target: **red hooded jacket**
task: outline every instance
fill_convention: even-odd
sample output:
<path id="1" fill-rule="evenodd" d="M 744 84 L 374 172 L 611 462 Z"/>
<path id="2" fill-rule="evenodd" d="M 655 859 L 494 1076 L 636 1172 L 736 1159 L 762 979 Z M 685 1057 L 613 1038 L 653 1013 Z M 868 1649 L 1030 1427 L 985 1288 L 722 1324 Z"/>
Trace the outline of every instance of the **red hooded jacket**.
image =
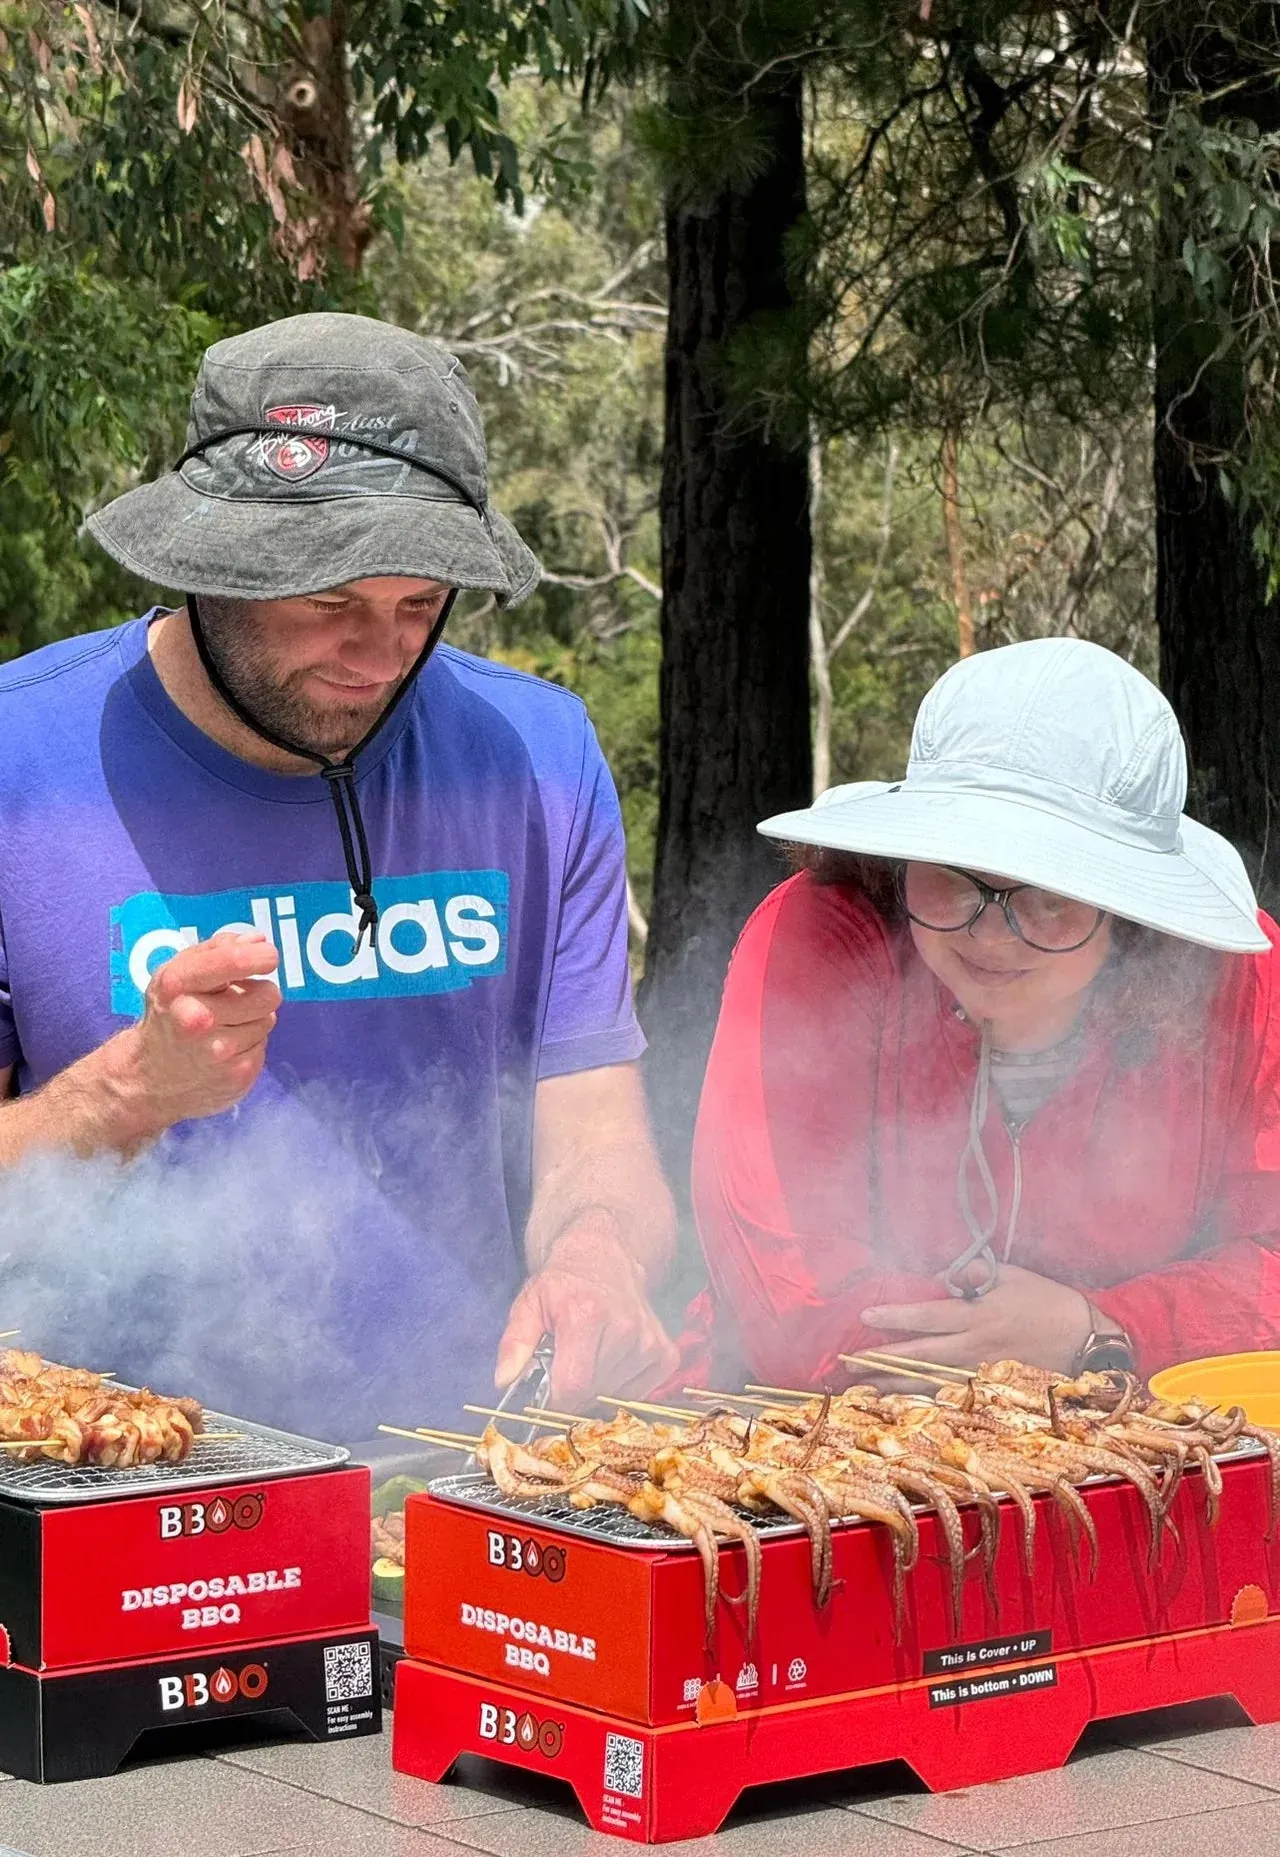
<path id="1" fill-rule="evenodd" d="M 746 925 L 731 965 L 700 1107 L 694 1150 L 693 1197 L 710 1276 L 714 1349 L 726 1373 L 745 1366 L 757 1380 L 789 1386 L 846 1381 L 836 1355 L 866 1345 L 904 1348 L 903 1337 L 863 1327 L 863 1308 L 946 1296 L 938 1274 L 970 1243 L 957 1200 L 957 1168 L 967 1137 L 980 1040 L 915 952 L 907 927 L 887 922 L 856 889 L 797 876 L 775 890 Z M 1203 1024 L 1185 1037 L 1134 1038 L 1090 1020 L 1079 1067 L 1020 1131 L 1024 1194 L 1011 1261 L 1082 1290 L 1131 1334 L 1141 1374 L 1201 1354 L 1280 1346 L 1280 1001 L 1275 948 L 1262 955 L 1227 955 Z M 1007 1218 L 1014 1152 L 993 1094 L 983 1140 Z M 1280 930 L 1259 918 L 1274 945 Z"/>

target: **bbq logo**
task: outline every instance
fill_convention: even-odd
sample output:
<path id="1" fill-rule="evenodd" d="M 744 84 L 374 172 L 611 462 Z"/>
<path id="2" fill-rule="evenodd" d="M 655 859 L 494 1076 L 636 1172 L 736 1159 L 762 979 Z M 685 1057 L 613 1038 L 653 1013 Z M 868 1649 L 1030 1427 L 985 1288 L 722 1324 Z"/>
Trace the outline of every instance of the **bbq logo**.
<path id="1" fill-rule="evenodd" d="M 219 1496 L 208 1502 L 190 1501 L 179 1504 L 161 1505 L 158 1511 L 159 1533 L 162 1540 L 223 1533 L 232 1528 L 248 1531 L 256 1528 L 262 1519 L 265 1507 L 265 1496 L 260 1492 L 240 1496 L 232 1500 Z"/>
<path id="2" fill-rule="evenodd" d="M 288 482 L 296 482 L 311 476 L 321 468 L 329 456 L 329 442 L 326 438 L 287 434 L 277 438 L 262 436 L 258 452 L 261 460 L 274 475 Z M 332 432 L 337 418 L 336 406 L 296 405 L 271 407 L 265 411 L 264 422 L 274 425 L 314 427 L 317 432 Z"/>
<path id="3" fill-rule="evenodd" d="M 480 1739 L 504 1746 L 515 1746 L 527 1754 L 538 1753 L 547 1759 L 555 1759 L 561 1751 L 564 1738 L 564 1725 L 550 1720 L 540 1720 L 530 1711 L 517 1712 L 513 1709 L 482 1701 L 480 1705 L 478 1731 Z"/>
<path id="4" fill-rule="evenodd" d="M 566 1569 L 566 1550 L 552 1544 L 544 1545 L 532 1538 L 523 1538 L 491 1530 L 487 1533 L 487 1558 L 490 1565 L 524 1573 L 532 1577 L 544 1576 L 551 1584 L 558 1584 L 564 1577 Z"/>
<path id="5" fill-rule="evenodd" d="M 466 989 L 478 979 L 505 973 L 510 881 L 505 870 L 483 869 L 380 878 L 373 885 L 381 913 L 374 937 L 361 937 L 359 916 L 348 884 L 317 882 L 189 895 L 141 891 L 110 910 L 112 1012 L 137 1019 L 151 975 L 172 955 L 223 930 L 260 932 L 273 941 L 280 955 L 276 978 L 288 1000 L 329 1001 L 424 995 Z"/>
<path id="6" fill-rule="evenodd" d="M 160 1706 L 163 1712 L 200 1709 L 212 1704 L 225 1706 L 241 1698 L 254 1702 L 266 1694 L 269 1684 L 268 1670 L 261 1664 L 249 1663 L 236 1670 L 221 1665 L 209 1674 L 199 1670 L 180 1675 L 165 1676 L 158 1679 Z"/>

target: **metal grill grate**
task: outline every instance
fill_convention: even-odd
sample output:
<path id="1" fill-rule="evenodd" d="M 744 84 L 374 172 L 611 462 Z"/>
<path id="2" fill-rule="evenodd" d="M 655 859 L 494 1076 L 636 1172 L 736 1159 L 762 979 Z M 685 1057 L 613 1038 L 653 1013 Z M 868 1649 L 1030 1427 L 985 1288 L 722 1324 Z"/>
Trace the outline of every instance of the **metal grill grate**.
<path id="1" fill-rule="evenodd" d="M 618 1547 L 643 1550 L 694 1550 L 694 1544 L 663 1523 L 646 1523 L 619 1506 L 601 1505 L 583 1511 L 552 1495 L 529 1500 L 504 1497 L 485 1473 L 475 1472 L 436 1478 L 426 1485 L 431 1495 L 507 1519 L 532 1521 L 559 1532 Z M 751 1523 L 762 1540 L 803 1533 L 801 1525 L 784 1516 L 764 1517 L 739 1508 L 736 1512 Z M 1263 1453 L 1262 1445 L 1244 1438 L 1228 1451 L 1216 1454 L 1220 1464 Z M 1098 1475 L 1085 1479 L 1081 1487 L 1117 1482 L 1117 1478 Z M 876 1526 L 859 1518 L 840 1519 L 840 1527 Z M 927 1504 L 911 1503 L 916 1515 L 930 1514 Z M 1200 1476 L 1199 1469 L 1188 1468 L 1187 1480 Z M 996 1501 L 1004 1503 L 1010 1499 L 996 1491 Z M 964 1497 L 958 1497 L 962 1511 L 967 1507 Z"/>
<path id="2" fill-rule="evenodd" d="M 121 1468 L 68 1465 L 45 1459 L 32 1462 L 0 1461 L 0 1497 L 38 1505 L 101 1501 L 107 1498 L 197 1489 L 246 1480 L 273 1478 L 337 1467 L 349 1460 L 349 1450 L 217 1413 L 205 1412 L 205 1424 L 210 1431 L 235 1431 L 239 1437 L 196 1443 L 190 1456 L 181 1463 L 164 1462 Z"/>
<path id="3" fill-rule="evenodd" d="M 504 1498 L 484 1473 L 473 1473 L 437 1478 L 427 1485 L 431 1495 L 513 1520 L 525 1519 L 567 1534 L 625 1548 L 655 1550 L 694 1550 L 694 1544 L 662 1522 L 646 1523 L 620 1507 L 605 1504 L 581 1511 L 551 1495 L 531 1500 Z M 785 1517 L 768 1518 L 736 1511 L 751 1522 L 762 1539 L 802 1533 L 800 1525 Z"/>

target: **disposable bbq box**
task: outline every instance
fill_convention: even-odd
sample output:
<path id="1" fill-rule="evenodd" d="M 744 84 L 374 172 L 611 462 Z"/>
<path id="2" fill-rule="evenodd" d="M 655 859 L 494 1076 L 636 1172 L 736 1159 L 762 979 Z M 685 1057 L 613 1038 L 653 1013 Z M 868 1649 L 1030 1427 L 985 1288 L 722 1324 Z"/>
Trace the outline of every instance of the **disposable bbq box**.
<path id="1" fill-rule="evenodd" d="M 1280 1720 L 1280 1619 L 1273 1619 L 1069 1654 L 947 1680 L 925 1680 L 741 1712 L 715 1708 L 702 1720 L 654 1728 L 406 1658 L 397 1667 L 392 1754 L 396 1771 L 435 1783 L 445 1779 L 461 1755 L 476 1755 L 569 1784 L 595 1830 L 645 1844 L 702 1838 L 716 1831 L 740 1795 L 750 1787 L 903 1760 L 932 1791 L 971 1786 L 1063 1766 L 1088 1722 L 1220 1696 L 1235 1696 L 1255 1723 Z"/>
<path id="2" fill-rule="evenodd" d="M 1269 1525 L 1270 1464 L 1251 1447 L 1221 1465 L 1223 1487 L 1218 1522 L 1210 1525 L 1200 1471 L 1187 1470 L 1151 1569 L 1149 1512 L 1130 1483 L 1098 1482 L 1083 1488 L 1097 1536 L 1097 1559 L 1049 1497 L 1035 1497 L 1035 1543 L 1028 1561 L 1023 1524 L 1013 1505 L 1003 1503 L 999 1550 L 986 1581 L 976 1554 L 965 1567 L 960 1618 L 952 1616 L 947 1546 L 933 1514 L 919 1515 L 919 1559 L 895 1605 L 891 1544 L 884 1526 L 862 1523 L 835 1527 L 831 1596 L 821 1608 L 812 1599 L 809 1541 L 795 1528 L 777 1520 L 761 1524 L 763 1564 L 756 1635 L 748 1641 L 745 1552 L 740 1546 L 722 1546 L 714 1639 L 708 1647 L 702 1563 L 693 1548 L 608 1507 L 550 1515 L 555 1503 L 507 1504 L 480 1475 L 443 1478 L 406 1503 L 405 1653 L 410 1658 L 628 1721 L 659 1726 L 692 1721 L 707 1683 L 717 1680 L 742 1711 L 935 1678 L 967 1681 L 1071 1652 L 1256 1621 L 1280 1610 L 1280 1545 Z M 976 1546 L 976 1517 L 966 1511 L 966 1548 Z"/>
<path id="3" fill-rule="evenodd" d="M 250 1716 L 278 1734 L 301 1731 L 316 1741 L 344 1740 L 381 1731 L 377 1634 L 330 1632 L 205 1653 L 42 1674 L 13 1665 L 0 1669 L 0 1766 L 16 1777 L 45 1782 L 100 1777 L 115 1771 L 130 1754 L 160 1749 L 176 1730 L 185 1732 L 190 1747 Z"/>
<path id="4" fill-rule="evenodd" d="M 440 1782 L 462 1754 L 479 1755 L 568 1782 L 595 1829 L 642 1843 L 694 1838 L 714 1832 L 744 1788 L 901 1759 L 933 1790 L 971 1785 L 1063 1765 L 1089 1722 L 1218 1696 L 1234 1697 L 1254 1722 L 1280 1720 L 1280 1545 L 1271 1539 L 1268 1459 L 1243 1452 L 1222 1461 L 1221 1512 L 1212 1521 L 1201 1471 L 1186 1471 L 1151 1561 L 1147 1504 L 1132 1483 L 1101 1481 L 1080 1486 L 1098 1542 L 1097 1564 L 1048 1495 L 1034 1497 L 1035 1542 L 1028 1556 L 1022 1517 L 1008 1504 L 988 1579 L 977 1555 L 966 1563 L 960 1618 L 952 1616 L 947 1548 L 934 1515 L 919 1515 L 919 1556 L 896 1607 L 890 1543 L 881 1524 L 836 1525 L 830 1598 L 814 1602 L 809 1541 L 782 1521 L 761 1520 L 759 1617 L 748 1635 L 743 1547 L 723 1547 L 710 1645 L 699 1554 L 616 1509 L 508 1503 L 481 1477 L 443 1479 L 407 1502 L 406 1653 L 395 1671 L 394 1768 Z M 965 1548 L 975 1547 L 976 1519 L 968 1509 Z"/>
<path id="5" fill-rule="evenodd" d="M 313 1733 L 326 1732 L 326 1647 L 355 1632 L 376 1646 L 369 1612 L 369 1471 L 349 1463 L 346 1450 L 211 1413 L 208 1429 L 228 1433 L 198 1444 L 186 1461 L 120 1468 L 0 1461 L 0 1765 L 27 1778 L 71 1777 L 111 1771 L 138 1736 L 153 1728 L 276 1711 Z M 375 1699 L 331 1732 L 376 1732 L 380 1707 Z"/>

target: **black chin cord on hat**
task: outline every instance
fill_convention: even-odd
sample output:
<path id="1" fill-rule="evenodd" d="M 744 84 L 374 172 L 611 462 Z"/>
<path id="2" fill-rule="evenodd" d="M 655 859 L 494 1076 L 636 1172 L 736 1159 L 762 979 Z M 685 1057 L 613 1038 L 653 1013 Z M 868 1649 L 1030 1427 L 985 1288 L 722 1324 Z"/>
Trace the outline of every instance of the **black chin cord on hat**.
<path id="1" fill-rule="evenodd" d="M 320 768 L 333 800 L 343 846 L 347 874 L 360 916 L 359 941 L 376 927 L 379 913 L 374 895 L 371 859 L 356 786 L 355 759 L 385 724 L 430 657 L 444 629 L 458 590 L 450 591 L 423 650 L 384 711 L 360 742 L 339 762 L 273 732 L 247 710 L 229 688 L 210 652 L 194 594 L 184 596 L 200 660 L 215 690 L 243 725 L 281 751 L 312 761 Z M 487 525 L 488 517 L 484 497 L 458 475 L 435 461 L 370 436 L 284 420 L 276 422 L 252 422 L 211 432 L 189 445 L 173 468 L 180 472 L 184 464 L 231 438 L 247 436 L 277 442 L 286 436 L 305 439 L 328 446 L 350 448 L 390 460 L 441 481 Z"/>
<path id="2" fill-rule="evenodd" d="M 319 767 L 333 801 L 343 847 L 346 871 L 360 919 L 357 945 L 377 927 L 378 907 L 373 894 L 372 862 L 356 785 L 355 759 L 379 733 L 416 680 L 439 641 L 459 590 L 451 588 L 421 653 L 380 716 L 346 756 L 337 761 L 271 730 L 252 714 L 230 690 L 210 650 L 194 594 L 185 596 L 192 633 L 203 668 L 221 699 L 244 726 L 281 751 L 312 761 Z"/>

